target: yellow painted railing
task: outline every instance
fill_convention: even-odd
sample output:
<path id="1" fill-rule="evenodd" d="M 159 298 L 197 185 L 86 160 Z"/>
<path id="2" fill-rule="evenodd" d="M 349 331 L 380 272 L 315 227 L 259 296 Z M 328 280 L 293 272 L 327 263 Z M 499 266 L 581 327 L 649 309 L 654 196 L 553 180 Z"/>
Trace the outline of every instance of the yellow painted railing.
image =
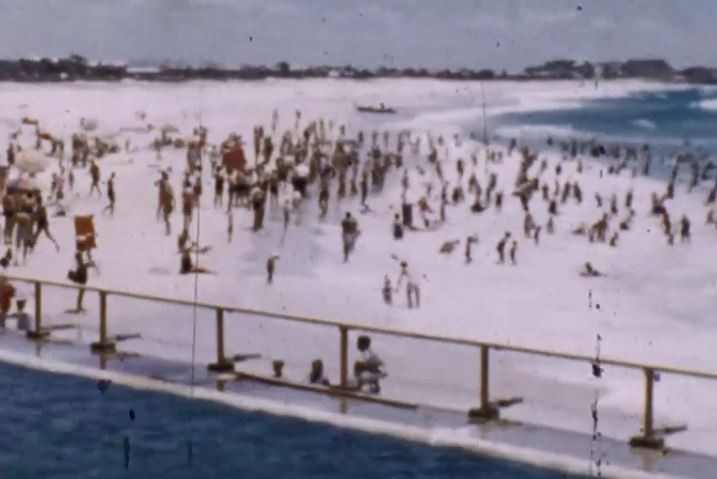
<path id="1" fill-rule="evenodd" d="M 490 369 L 489 364 L 490 351 L 506 351 L 593 364 L 595 359 L 591 356 L 527 347 L 494 343 L 468 339 L 396 330 L 386 328 L 279 313 L 232 306 L 190 301 L 152 295 L 87 286 L 81 287 L 75 284 L 20 277 L 7 277 L 12 282 L 20 282 L 34 285 L 35 307 L 34 328 L 27 333 L 28 338 L 36 340 L 47 337 L 51 332 L 42 325 L 42 297 L 43 285 L 99 293 L 99 340 L 90 345 L 94 353 L 113 353 L 116 349 L 115 340 L 108 335 L 107 296 L 114 296 L 193 307 L 216 311 L 216 362 L 207 365 L 210 370 L 218 372 L 234 370 L 234 362 L 225 356 L 224 319 L 225 313 L 235 313 L 276 319 L 337 329 L 339 333 L 339 343 L 340 387 L 347 387 L 349 379 L 348 335 L 350 331 L 356 331 L 449 344 L 474 347 L 480 350 L 479 392 L 480 406 L 469 411 L 469 416 L 476 420 L 491 420 L 499 418 L 499 407 L 522 401 L 522 397 L 492 402 L 489 392 Z M 669 374 L 708 380 L 717 380 L 717 373 L 608 358 L 600 358 L 600 365 L 608 365 L 643 371 L 645 379 L 643 422 L 642 433 L 629 441 L 634 447 L 662 448 L 664 444 L 663 434 L 683 430 L 684 426 L 658 431 L 653 426 L 653 407 L 654 383 L 657 374 Z"/>

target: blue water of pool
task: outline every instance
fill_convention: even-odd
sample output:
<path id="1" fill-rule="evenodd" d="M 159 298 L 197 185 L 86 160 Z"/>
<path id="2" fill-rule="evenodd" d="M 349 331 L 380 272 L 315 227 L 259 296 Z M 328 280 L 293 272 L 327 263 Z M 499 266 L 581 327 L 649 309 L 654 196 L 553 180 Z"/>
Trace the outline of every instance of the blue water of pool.
<path id="1" fill-rule="evenodd" d="M 0 411 L 0 475 L 3 479 L 90 478 L 272 478 L 482 478 L 541 479 L 575 477 L 554 471 L 536 469 L 522 464 L 483 457 L 456 449 L 435 447 L 313 423 L 297 419 L 245 412 L 210 402 L 188 399 L 160 393 L 136 390 L 77 377 L 32 370 L 0 363 L 0 390 L 3 396 Z"/>

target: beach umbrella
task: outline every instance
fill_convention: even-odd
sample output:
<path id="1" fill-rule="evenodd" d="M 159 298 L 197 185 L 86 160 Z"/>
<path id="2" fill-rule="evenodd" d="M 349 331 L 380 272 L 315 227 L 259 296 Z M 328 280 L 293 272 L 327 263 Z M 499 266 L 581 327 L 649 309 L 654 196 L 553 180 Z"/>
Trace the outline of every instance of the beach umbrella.
<path id="1" fill-rule="evenodd" d="M 50 158 L 41 151 L 33 150 L 22 150 L 16 155 L 15 166 L 22 171 L 28 173 L 39 173 L 44 171 L 50 166 Z"/>
<path id="2" fill-rule="evenodd" d="M 37 183 L 33 179 L 22 177 L 14 179 L 8 182 L 7 187 L 8 192 L 30 192 L 34 191 L 38 189 Z"/>
<path id="3" fill-rule="evenodd" d="M 295 167 L 295 172 L 296 176 L 301 177 L 308 177 L 309 173 L 309 169 L 308 166 L 303 163 L 301 163 Z"/>

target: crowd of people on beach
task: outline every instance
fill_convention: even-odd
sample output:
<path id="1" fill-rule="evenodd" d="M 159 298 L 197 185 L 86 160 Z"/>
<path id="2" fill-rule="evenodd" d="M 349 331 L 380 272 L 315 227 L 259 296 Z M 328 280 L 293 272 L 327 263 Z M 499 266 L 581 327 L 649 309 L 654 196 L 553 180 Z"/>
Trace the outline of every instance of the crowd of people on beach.
<path id="1" fill-rule="evenodd" d="M 280 132 L 278 111 L 274 112 L 269 126 L 255 125 L 251 145 L 235 132 L 213 145 L 208 127 L 196 125 L 189 139 L 182 137 L 178 129 L 147 127 L 147 131 L 160 131 L 149 147 L 159 160 L 169 150 L 181 151 L 186 160 L 176 194 L 170 169 L 163 169 L 154 183 L 157 190 L 156 220 L 163 224 L 163 234 L 172 236 L 174 218 L 180 216 L 177 240 L 180 275 L 215 274 L 200 264 L 199 257 L 212 249 L 193 240 L 190 233 L 200 221 L 200 208 L 206 201 L 205 185 L 211 184 L 212 207 L 226 212 L 228 242 L 233 238 L 235 210 L 246 209 L 253 215 L 251 230 L 259 233 L 265 226 L 267 209 L 279 212 L 285 235 L 290 226 L 311 221 L 310 214 L 315 211 L 317 221 L 325 221 L 331 208 L 341 210 L 340 239 L 343 262 L 349 267 L 362 235 L 359 215 L 374 214 L 371 198 L 383 195 L 387 184 L 400 184 L 400 208 L 386 216 L 387 227 L 395 242 L 409 241 L 410 235 L 420 231 L 439 232 L 453 210 L 463 208 L 473 215 L 502 214 L 509 201 L 514 201 L 522 215 L 522 232 L 506 231 L 495 240 L 494 258 L 497 265 L 519 265 L 519 244 L 541 246 L 541 235 L 554 235 L 560 227 L 589 242 L 618 248 L 621 238 L 630 233 L 637 215 L 650 215 L 660 224 L 667 245 L 690 242 L 692 221 L 684 214 L 675 224 L 668 203 L 676 196 L 679 176 L 687 169 L 687 193 L 704 184 L 710 185 L 705 199 L 707 224 L 716 225 L 717 172 L 711 159 L 692 153 L 681 153 L 667 159 L 674 165 L 664 191 L 651 193 L 649 211 L 636 211 L 634 193 L 631 189 L 622 196 L 595 191 L 590 199 L 579 181 L 588 158 L 601 160 L 600 176 L 649 176 L 657 160 L 650 147 L 603 145 L 593 141 L 547 141 L 547 148 L 557 152 L 557 162 L 539 158 L 540 152 L 513 139 L 502 145 L 481 144 L 476 138 L 446 137 L 407 131 L 349 131 L 345 125 L 321 119 L 303 124 L 300 110 L 295 112 L 293 127 Z M 92 125 L 83 119 L 83 131 L 72 135 L 70 165 L 64 163 L 64 141 L 43 130 L 38 120 L 23 120 L 36 127 L 36 151 L 51 143 L 47 155 L 58 159 L 49 194 L 33 187 L 34 173 L 27 175 L 29 186 L 15 189 L 5 186 L 2 201 L 6 250 L 0 262 L 3 269 L 23 265 L 43 234 L 60 252 L 60 246 L 51 233 L 49 206 L 57 217 L 67 216 L 63 201 L 68 191 L 75 195 L 75 174 L 87 174 L 90 181 L 89 197 L 108 198 L 103 211 L 112 217 L 117 206 L 116 173 L 109 173 L 103 196 L 101 162 L 105 156 L 124 153 L 118 144 L 90 136 Z M 381 295 L 386 306 L 395 305 L 394 294 L 404 289 L 407 308 L 421 307 L 420 276 L 415 274 L 407 259 L 393 255 L 398 275 L 394 282 L 384 273 Z M 75 311 L 82 312 L 83 289 L 93 265 L 90 245 L 76 237 L 74 258 L 77 266 L 66 277 L 81 287 Z M 466 232 L 466 238 L 445 240 L 435 254 L 451 255 L 463 242 L 465 264 L 473 264 L 476 248 L 484 247 L 478 234 Z M 578 207 L 592 200 L 600 213 L 579 224 L 564 224 L 561 210 Z M 377 393 L 380 374 L 371 355 L 355 370 L 357 378 L 372 376 L 370 389 Z M 280 271 L 279 252 L 266 257 L 266 284 L 271 287 Z M 13 134 L 7 153 L 7 166 L 12 169 L 24 147 Z M 592 279 L 606 275 L 587 260 L 575 274 Z M 3 326 L 13 292 L 0 282 Z M 509 160 L 520 163 L 515 177 L 502 178 L 500 165 Z M 323 385 L 322 362 L 312 362 L 312 382 Z M 449 156 L 450 147 L 457 149 L 469 140 L 476 148 Z M 358 347 L 363 352 L 371 349 L 364 339 Z M 125 141 L 124 154 L 130 154 L 130 140 Z M 548 217 L 542 224 L 536 218 Z"/>

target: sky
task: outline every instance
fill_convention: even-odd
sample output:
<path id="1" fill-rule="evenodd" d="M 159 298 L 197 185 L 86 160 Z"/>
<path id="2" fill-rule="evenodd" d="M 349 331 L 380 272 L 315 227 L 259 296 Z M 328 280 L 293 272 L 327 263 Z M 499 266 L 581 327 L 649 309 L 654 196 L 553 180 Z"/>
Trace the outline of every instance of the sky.
<path id="1" fill-rule="evenodd" d="M 698 64 L 717 66 L 717 49 L 710 47 L 717 36 L 711 21 L 717 17 L 717 0 L 273 0 L 0 0 L 0 59 L 27 56 L 58 57 L 76 53 L 95 60 L 144 61 L 170 61 L 195 65 L 209 62 L 232 65 L 251 64 L 272 65 L 282 60 L 294 65 L 339 65 L 444 68 L 488 68 L 513 72 L 557 57 L 593 61 L 624 60 L 628 58 L 665 58 L 678 68 Z"/>

